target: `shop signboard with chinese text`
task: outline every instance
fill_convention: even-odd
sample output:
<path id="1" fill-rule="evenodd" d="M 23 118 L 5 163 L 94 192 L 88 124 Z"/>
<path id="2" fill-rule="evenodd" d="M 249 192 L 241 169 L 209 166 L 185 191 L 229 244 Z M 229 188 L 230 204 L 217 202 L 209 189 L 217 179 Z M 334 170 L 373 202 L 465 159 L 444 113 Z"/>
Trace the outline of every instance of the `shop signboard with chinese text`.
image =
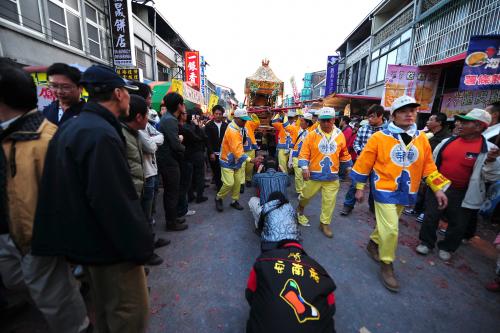
<path id="1" fill-rule="evenodd" d="M 205 72 L 205 68 L 206 64 L 202 55 L 200 58 L 201 63 L 200 68 L 200 85 L 202 95 L 205 97 L 206 81 Z"/>
<path id="2" fill-rule="evenodd" d="M 113 53 L 114 65 L 117 66 L 133 67 L 136 65 L 135 58 L 135 53 L 134 40 L 132 37 L 131 21 L 132 15 L 131 0 L 108 0 L 109 2 L 111 25 L 113 48 Z"/>
<path id="3" fill-rule="evenodd" d="M 198 91 L 190 87 L 191 86 L 187 83 L 179 80 L 173 79 L 170 88 L 168 92 L 174 92 L 178 93 L 183 96 L 183 98 L 191 102 L 196 104 L 203 105 L 204 103 L 203 95 Z"/>
<path id="4" fill-rule="evenodd" d="M 385 82 L 381 105 L 389 109 L 395 99 L 403 95 L 414 97 L 421 106 L 418 109 L 419 112 L 426 113 L 431 113 L 433 104 L 436 95 L 441 69 L 433 66 L 422 67 L 399 65 L 388 65 L 387 69 Z"/>
<path id="5" fill-rule="evenodd" d="M 200 89 L 200 60 L 198 51 L 185 51 L 185 73 L 186 77 L 185 81 L 193 88 L 199 91 Z"/>
<path id="6" fill-rule="evenodd" d="M 335 55 L 331 56 L 328 56 L 327 61 L 326 82 L 325 93 L 325 97 L 335 92 L 336 92 L 337 88 L 338 70 L 338 59 L 339 57 Z"/>
<path id="7" fill-rule="evenodd" d="M 454 116 L 454 115 L 466 113 L 475 108 L 485 109 L 489 104 L 500 100 L 500 88 L 495 90 L 491 90 L 461 91 L 452 93 L 444 94 L 442 98 L 441 107 L 441 112 L 446 114 L 450 118 Z"/>
<path id="8" fill-rule="evenodd" d="M 469 46 L 462 73 L 459 90 L 463 91 L 468 90 L 485 90 L 500 89 L 500 35 L 487 35 L 485 36 L 472 36 L 469 43 Z"/>
<path id="9" fill-rule="evenodd" d="M 118 75 L 127 80 L 143 81 L 143 75 L 142 70 L 141 68 L 137 68 L 133 67 L 135 68 L 117 68 L 116 71 Z"/>

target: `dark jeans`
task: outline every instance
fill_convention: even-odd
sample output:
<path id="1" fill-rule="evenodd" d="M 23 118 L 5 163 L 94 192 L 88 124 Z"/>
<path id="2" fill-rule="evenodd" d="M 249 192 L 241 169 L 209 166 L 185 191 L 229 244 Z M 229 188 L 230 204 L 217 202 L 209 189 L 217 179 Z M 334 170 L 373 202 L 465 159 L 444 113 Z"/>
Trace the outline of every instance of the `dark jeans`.
<path id="1" fill-rule="evenodd" d="M 425 209 L 425 200 L 427 188 L 427 184 L 426 186 L 425 184 L 420 186 L 417 196 L 417 200 L 415 205 L 414 210 L 419 214 L 423 213 Z"/>
<path id="2" fill-rule="evenodd" d="M 349 189 L 346 193 L 344 203 L 343 205 L 349 207 L 354 208 L 356 202 L 355 195 L 356 190 L 354 182 L 351 182 Z M 373 198 L 371 186 L 370 186 L 368 202 L 371 210 L 374 208 L 374 200 Z"/>
<path id="3" fill-rule="evenodd" d="M 152 176 L 145 179 L 144 186 L 143 195 L 141 199 L 141 204 L 144 212 L 150 224 L 152 221 L 152 210 L 155 188 L 155 184 L 157 179 L 156 175 Z"/>
<path id="4" fill-rule="evenodd" d="M 191 185 L 193 168 L 193 164 L 186 161 L 180 162 L 180 188 L 178 193 L 177 216 L 180 217 L 185 215 L 188 211 L 188 191 Z"/>
<path id="5" fill-rule="evenodd" d="M 191 198 L 195 196 L 194 192 L 196 192 L 196 198 L 200 198 L 203 197 L 204 190 L 205 186 L 205 163 L 204 156 L 206 155 L 201 152 L 199 153 L 195 153 L 190 159 L 192 163 L 193 168 L 192 175 L 192 182 L 189 193 L 189 197 Z"/>
<path id="6" fill-rule="evenodd" d="M 175 166 L 164 166 L 158 169 L 162 178 L 164 191 L 163 196 L 163 200 L 165 215 L 165 219 L 167 224 L 174 224 L 178 216 L 177 213 L 177 208 L 179 199 L 180 179 L 180 170 L 179 165 Z"/>
<path id="7" fill-rule="evenodd" d="M 215 160 L 213 161 L 210 160 L 210 165 L 217 190 L 218 192 L 222 186 L 221 173 L 221 168 L 219 162 L 219 155 L 215 155 Z"/>
<path id="8" fill-rule="evenodd" d="M 440 241 L 437 245 L 439 249 L 450 252 L 453 252 L 457 250 L 463 239 L 469 223 L 477 214 L 478 210 L 463 208 L 461 206 L 466 190 L 455 189 L 450 187 L 446 192 L 448 199 L 448 207 L 444 210 L 438 210 L 438 204 L 434 194 L 430 188 L 427 189 L 425 197 L 425 217 L 420 232 L 419 237 L 422 243 L 432 249 L 437 241 L 436 231 L 438 227 L 439 221 L 445 213 L 448 219 L 448 226 L 444 240 Z"/>

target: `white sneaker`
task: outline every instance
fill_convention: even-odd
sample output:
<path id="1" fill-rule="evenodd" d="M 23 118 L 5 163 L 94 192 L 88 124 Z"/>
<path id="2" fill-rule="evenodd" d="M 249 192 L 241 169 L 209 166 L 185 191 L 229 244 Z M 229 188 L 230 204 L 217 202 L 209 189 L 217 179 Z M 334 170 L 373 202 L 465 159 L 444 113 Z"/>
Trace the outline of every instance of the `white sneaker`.
<path id="1" fill-rule="evenodd" d="M 424 244 L 419 244 L 416 248 L 416 252 L 422 255 L 427 255 L 430 251 L 430 249 Z"/>
<path id="2" fill-rule="evenodd" d="M 440 259 L 442 259 L 444 261 L 449 261 L 451 258 L 451 253 L 443 250 L 439 250 L 439 254 L 438 254 Z"/>
<path id="3" fill-rule="evenodd" d="M 188 212 L 184 215 L 187 216 L 191 216 L 196 214 L 196 211 L 194 210 L 188 210 Z"/>
<path id="4" fill-rule="evenodd" d="M 417 222 L 419 223 L 423 223 L 425 215 L 423 214 L 425 213 L 421 213 L 416 219 Z"/>

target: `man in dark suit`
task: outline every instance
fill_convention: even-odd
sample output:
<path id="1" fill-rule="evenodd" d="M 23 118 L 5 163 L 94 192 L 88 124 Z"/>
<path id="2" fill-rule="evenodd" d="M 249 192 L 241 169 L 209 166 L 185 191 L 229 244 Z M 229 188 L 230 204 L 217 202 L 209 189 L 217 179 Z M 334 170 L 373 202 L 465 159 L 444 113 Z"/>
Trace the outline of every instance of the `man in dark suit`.
<path id="1" fill-rule="evenodd" d="M 86 102 L 80 97 L 83 89 L 82 85 L 80 84 L 81 72 L 76 68 L 63 63 L 53 63 L 47 70 L 47 74 L 50 88 L 57 99 L 43 109 L 43 115 L 51 122 L 59 126 L 66 121 L 74 117 L 79 115 Z"/>
<path id="2" fill-rule="evenodd" d="M 227 127 L 227 122 L 225 122 L 223 116 L 225 111 L 223 107 L 219 105 L 215 105 L 212 109 L 212 113 L 215 117 L 205 125 L 205 132 L 208 139 L 208 149 L 207 151 L 209 155 L 210 164 L 217 189 L 217 192 L 222 187 L 221 170 L 219 162 L 219 158 L 222 141 Z"/>

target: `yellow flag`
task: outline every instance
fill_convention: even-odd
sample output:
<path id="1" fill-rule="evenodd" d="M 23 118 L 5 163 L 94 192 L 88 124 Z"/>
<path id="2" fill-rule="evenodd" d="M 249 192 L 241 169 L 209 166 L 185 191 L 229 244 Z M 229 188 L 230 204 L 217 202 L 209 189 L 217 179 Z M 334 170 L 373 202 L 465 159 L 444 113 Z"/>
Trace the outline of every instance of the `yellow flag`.
<path id="1" fill-rule="evenodd" d="M 179 80 L 173 79 L 171 84 L 170 91 L 171 92 L 175 92 L 183 96 L 183 82 Z"/>
<path id="2" fill-rule="evenodd" d="M 217 95 L 213 94 L 211 94 L 209 99 L 209 103 L 207 112 L 210 114 L 212 114 L 212 109 L 216 104 L 217 106 L 218 100 L 219 102 L 219 97 Z"/>

